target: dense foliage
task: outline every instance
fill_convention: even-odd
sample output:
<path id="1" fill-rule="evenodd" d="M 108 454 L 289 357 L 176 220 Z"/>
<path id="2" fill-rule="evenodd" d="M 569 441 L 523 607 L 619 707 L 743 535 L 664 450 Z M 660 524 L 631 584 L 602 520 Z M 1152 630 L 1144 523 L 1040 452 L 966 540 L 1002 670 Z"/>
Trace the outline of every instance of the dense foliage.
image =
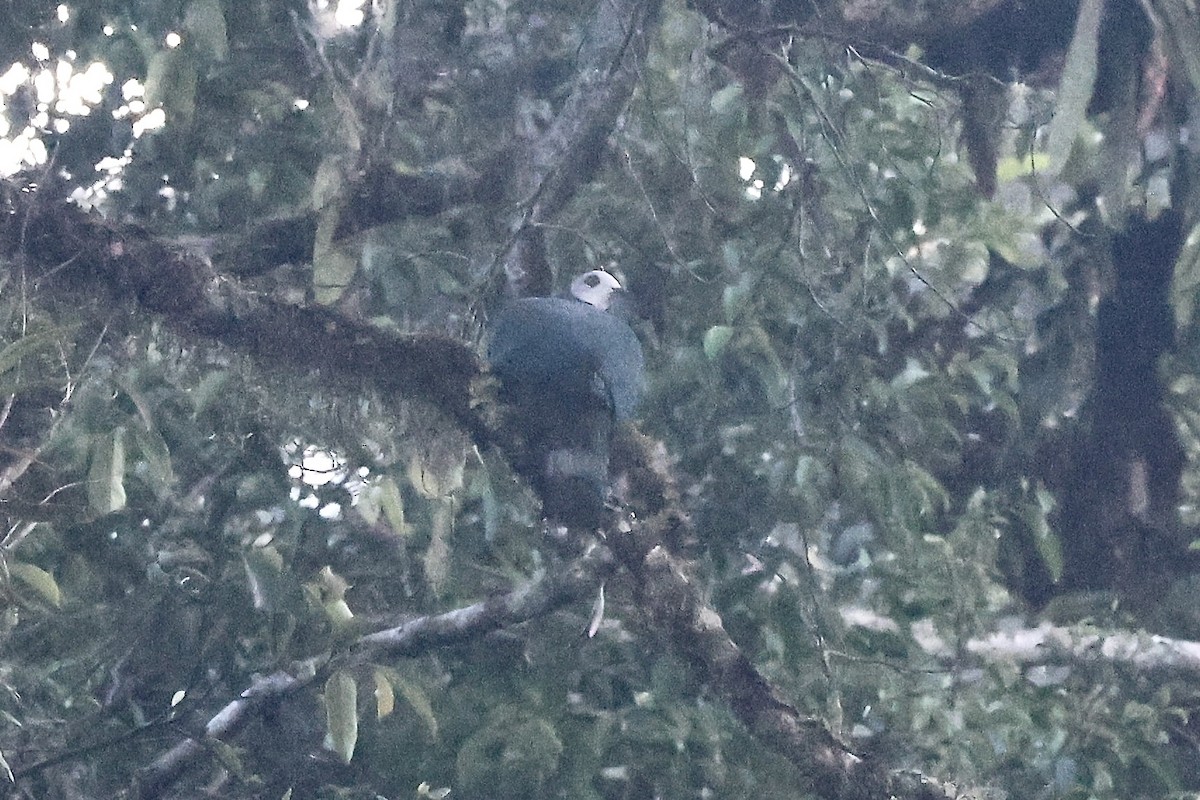
<path id="1" fill-rule="evenodd" d="M 213 0 L 56 4 L 18 0 L 0 12 L 0 54 L 27 69 L 0 78 L 6 155 L 28 145 L 26 163 L 5 180 L 0 287 L 0 513 L 4 513 L 0 782 L 11 797 L 169 796 L 526 798 L 791 797 L 832 790 L 803 781 L 794 753 L 763 735 L 644 596 L 637 572 L 611 567 L 600 589 L 493 631 L 441 636 L 332 669 L 363 634 L 494 598 L 569 569 L 579 554 L 541 524 L 538 499 L 510 468 L 493 386 L 466 367 L 507 291 L 544 292 L 586 268 L 611 268 L 634 292 L 651 385 L 638 414 L 678 523 L 666 540 L 696 593 L 779 696 L 884 771 L 916 770 L 971 797 L 1158 798 L 1200 791 L 1194 659 L 1166 657 L 1133 634 L 1200 638 L 1194 595 L 1197 329 L 1193 135 L 1200 36 L 1190 4 L 1081 1 L 1041 42 L 1060 62 L 1051 80 L 1022 57 L 981 142 L 979 96 L 995 91 L 997 53 L 975 62 L 945 41 L 982 35 L 989 16 L 948 14 L 937 35 L 847 3 L 763 4 L 750 19 L 729 3 L 378 2 L 345 21 L 326 3 Z M 368 329 L 429 350 L 469 388 L 445 405 L 443 376 L 388 357 Z M 1039 624 L 1096 641 L 1030 654 L 988 638 Z M 270 695 L 231 735 L 204 737 L 206 723 L 251 686 Z M 91 241 L 39 238 L 39 215 L 55 208 L 93 224 Z M 93 61 L 112 74 L 80 116 L 60 102 Z M 193 737 L 206 743 L 184 774 L 167 776 L 154 759 Z M 86 247 L 133 265 L 103 276 L 72 266 Z M 188 303 L 229 286 L 240 294 L 206 318 Z M 289 344 L 251 333 L 286 323 L 309 327 Z M 347 329 L 369 367 L 338 366 Z M 302 682 L 272 696 L 261 680 L 284 671 Z M 1116 44 L 1115 23 L 1136 12 L 1136 37 Z"/>

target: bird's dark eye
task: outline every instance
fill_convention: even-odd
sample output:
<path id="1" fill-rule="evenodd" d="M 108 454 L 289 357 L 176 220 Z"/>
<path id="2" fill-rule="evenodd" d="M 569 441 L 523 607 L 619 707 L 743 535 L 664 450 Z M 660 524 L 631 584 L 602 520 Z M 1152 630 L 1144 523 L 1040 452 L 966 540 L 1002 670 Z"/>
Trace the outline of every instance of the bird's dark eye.
<path id="1" fill-rule="evenodd" d="M 597 287 L 601 281 L 597 275 L 589 275 L 585 277 L 584 282 L 588 287 L 593 288 Z"/>

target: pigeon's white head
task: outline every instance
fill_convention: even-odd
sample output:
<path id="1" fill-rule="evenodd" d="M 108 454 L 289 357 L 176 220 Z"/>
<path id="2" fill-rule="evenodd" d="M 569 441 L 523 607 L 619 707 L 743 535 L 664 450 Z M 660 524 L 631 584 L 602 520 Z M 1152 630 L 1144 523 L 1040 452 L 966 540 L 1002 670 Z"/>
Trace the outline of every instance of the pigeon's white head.
<path id="1" fill-rule="evenodd" d="M 580 301 L 602 310 L 607 310 L 612 302 L 614 292 L 621 291 L 622 287 L 618 280 L 610 274 L 602 270 L 593 270 L 576 277 L 571 285 L 570 290 L 573 297 Z"/>

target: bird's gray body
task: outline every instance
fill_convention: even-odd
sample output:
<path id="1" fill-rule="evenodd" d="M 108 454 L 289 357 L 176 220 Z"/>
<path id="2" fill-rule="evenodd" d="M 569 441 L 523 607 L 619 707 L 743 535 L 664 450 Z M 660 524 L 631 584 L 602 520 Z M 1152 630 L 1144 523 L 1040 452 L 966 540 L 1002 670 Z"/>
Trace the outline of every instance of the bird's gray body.
<path id="1" fill-rule="evenodd" d="M 630 327 L 617 317 L 580 300 L 557 298 L 526 298 L 509 303 L 492 325 L 488 355 L 492 370 L 501 381 L 502 399 L 514 410 L 511 418 L 525 438 L 527 454 L 517 469 L 529 478 L 542 497 L 545 515 L 569 525 L 596 525 L 600 521 L 608 475 L 608 449 L 614 421 L 632 419 L 644 386 L 644 361 L 640 343 Z"/>
<path id="2" fill-rule="evenodd" d="M 492 328 L 489 358 L 493 370 L 505 384 L 518 384 L 575 402 L 590 394 L 608 404 L 614 417 L 620 421 L 632 418 L 643 389 L 643 356 L 639 341 L 628 325 L 617 317 L 580 301 L 557 298 L 526 298 L 510 304 L 500 315 Z"/>

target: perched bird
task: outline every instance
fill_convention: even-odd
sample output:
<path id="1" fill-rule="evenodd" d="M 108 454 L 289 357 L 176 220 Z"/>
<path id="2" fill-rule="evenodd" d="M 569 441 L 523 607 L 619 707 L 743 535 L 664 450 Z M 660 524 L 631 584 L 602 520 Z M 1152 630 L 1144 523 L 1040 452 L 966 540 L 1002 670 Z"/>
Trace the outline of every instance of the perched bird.
<path id="1" fill-rule="evenodd" d="M 632 419 L 644 387 L 644 362 L 641 344 L 631 328 L 608 310 L 621 284 L 608 272 L 593 270 L 577 277 L 571 285 L 571 298 L 536 297 L 516 300 L 504 308 L 491 327 L 488 357 L 492 370 L 501 382 L 501 398 L 512 408 L 510 419 L 525 439 L 525 455 L 513 466 L 530 480 L 542 499 L 545 517 L 571 527 L 597 526 L 601 521 L 608 478 L 609 444 L 615 422 Z"/>

